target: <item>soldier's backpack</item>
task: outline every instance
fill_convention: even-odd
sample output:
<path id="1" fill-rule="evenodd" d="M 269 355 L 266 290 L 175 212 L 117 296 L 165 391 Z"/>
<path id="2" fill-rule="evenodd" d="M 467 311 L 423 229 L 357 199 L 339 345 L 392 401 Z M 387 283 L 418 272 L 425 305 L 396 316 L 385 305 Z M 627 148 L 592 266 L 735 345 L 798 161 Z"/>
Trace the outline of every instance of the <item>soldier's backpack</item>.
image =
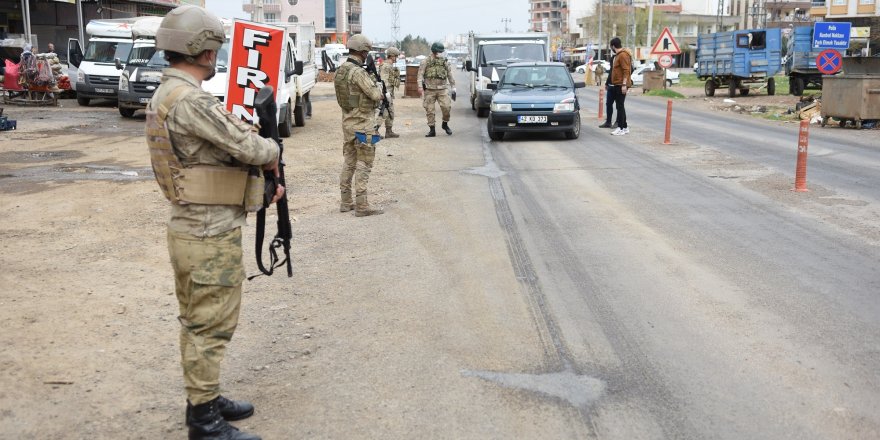
<path id="1" fill-rule="evenodd" d="M 447 79 L 448 70 L 447 65 L 447 59 L 440 57 L 438 58 L 429 58 L 426 68 L 425 73 L 425 78 L 430 79 L 438 79 L 443 80 Z"/>

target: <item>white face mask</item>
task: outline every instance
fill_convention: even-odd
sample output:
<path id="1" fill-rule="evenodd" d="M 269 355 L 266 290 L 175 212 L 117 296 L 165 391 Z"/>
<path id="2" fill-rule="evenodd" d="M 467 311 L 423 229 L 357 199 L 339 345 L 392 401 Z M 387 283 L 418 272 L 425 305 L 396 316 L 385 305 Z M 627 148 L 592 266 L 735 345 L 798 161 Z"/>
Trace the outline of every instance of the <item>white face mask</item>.
<path id="1" fill-rule="evenodd" d="M 210 55 L 208 56 L 209 64 L 195 64 L 200 67 L 211 70 L 203 80 L 204 81 L 208 81 L 213 78 L 216 74 L 216 63 L 217 51 L 211 51 L 213 55 L 213 61 Z"/>

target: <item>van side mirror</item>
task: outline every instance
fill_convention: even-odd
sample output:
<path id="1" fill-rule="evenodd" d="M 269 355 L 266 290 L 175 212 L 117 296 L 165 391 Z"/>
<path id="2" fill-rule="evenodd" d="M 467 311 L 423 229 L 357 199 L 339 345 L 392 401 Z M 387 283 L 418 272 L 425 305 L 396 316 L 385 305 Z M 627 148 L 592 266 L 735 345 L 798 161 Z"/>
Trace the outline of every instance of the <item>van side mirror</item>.
<path id="1" fill-rule="evenodd" d="M 302 61 L 295 61 L 294 64 L 294 74 L 296 75 L 300 75 L 303 73 L 304 69 L 304 62 Z"/>
<path id="2" fill-rule="evenodd" d="M 498 88 L 498 84 L 496 83 L 491 83 L 487 84 L 487 89 L 492 90 L 497 90 Z"/>
<path id="3" fill-rule="evenodd" d="M 465 67 L 467 71 L 474 71 L 473 64 L 471 60 L 467 60 L 465 63 Z"/>
<path id="4" fill-rule="evenodd" d="M 115 58 L 114 62 L 116 70 L 123 70 L 123 66 L 119 58 Z"/>

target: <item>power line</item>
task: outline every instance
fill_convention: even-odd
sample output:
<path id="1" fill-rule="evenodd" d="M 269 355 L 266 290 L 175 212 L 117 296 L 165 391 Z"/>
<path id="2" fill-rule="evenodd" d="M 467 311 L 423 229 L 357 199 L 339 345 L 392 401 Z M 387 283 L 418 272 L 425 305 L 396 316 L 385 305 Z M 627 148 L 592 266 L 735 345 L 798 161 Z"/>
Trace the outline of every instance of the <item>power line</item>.
<path id="1" fill-rule="evenodd" d="M 399 45 L 399 33 L 400 29 L 399 18 L 399 11 L 400 5 L 403 0 L 384 0 L 386 4 L 390 4 L 392 12 L 391 31 L 391 35 L 395 45 Z"/>

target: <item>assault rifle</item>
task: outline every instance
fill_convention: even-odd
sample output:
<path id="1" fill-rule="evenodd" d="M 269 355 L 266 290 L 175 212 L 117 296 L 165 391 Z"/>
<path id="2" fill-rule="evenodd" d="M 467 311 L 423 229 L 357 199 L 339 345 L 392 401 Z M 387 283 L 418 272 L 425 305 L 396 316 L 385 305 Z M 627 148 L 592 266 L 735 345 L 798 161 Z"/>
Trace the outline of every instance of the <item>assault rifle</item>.
<path id="1" fill-rule="evenodd" d="M 269 250 L 270 258 L 268 270 L 264 265 L 262 259 L 262 250 L 265 233 L 265 227 L 266 211 L 269 207 L 279 185 L 287 187 L 285 181 L 283 154 L 283 145 L 279 135 L 273 86 L 263 86 L 256 95 L 254 106 L 260 121 L 259 133 L 262 137 L 272 139 L 277 142 L 280 148 L 278 170 L 280 176 L 276 177 L 274 171 L 264 171 L 265 185 L 263 208 L 257 212 L 257 226 L 255 247 L 257 264 L 261 272 L 266 275 L 271 276 L 276 268 L 286 264 L 288 277 L 292 277 L 292 264 L 290 253 L 292 234 L 287 198 L 287 192 L 276 202 L 277 212 L 277 232 L 271 243 Z M 280 247 L 284 251 L 285 259 L 279 262 L 277 252 Z"/>
<path id="2" fill-rule="evenodd" d="M 368 55 L 365 63 L 366 71 L 374 77 L 377 82 L 381 85 L 382 97 L 382 104 L 380 107 L 379 116 L 383 117 L 385 111 L 388 110 L 389 117 L 393 118 L 393 114 L 387 96 L 387 89 L 386 85 L 378 72 L 372 55 Z"/>

